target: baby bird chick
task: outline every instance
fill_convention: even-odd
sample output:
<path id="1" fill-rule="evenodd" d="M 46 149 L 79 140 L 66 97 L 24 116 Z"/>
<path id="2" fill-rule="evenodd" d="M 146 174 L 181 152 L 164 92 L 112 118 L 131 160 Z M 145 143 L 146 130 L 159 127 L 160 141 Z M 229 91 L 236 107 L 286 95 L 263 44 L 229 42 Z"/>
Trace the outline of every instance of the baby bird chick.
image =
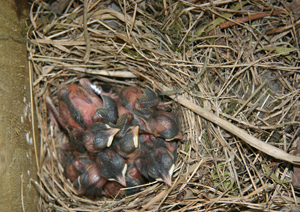
<path id="1" fill-rule="evenodd" d="M 127 164 L 126 164 L 124 159 L 114 150 L 110 148 L 106 148 L 98 153 L 97 154 L 95 161 L 100 171 L 101 176 L 111 181 L 116 181 L 120 183 L 121 185 L 126 186 L 125 174 L 127 170 Z"/>
<path id="2" fill-rule="evenodd" d="M 84 145 L 88 152 L 92 153 L 96 153 L 102 150 L 107 147 L 110 147 L 113 141 L 114 137 L 114 136 L 121 130 L 117 128 L 113 128 L 106 124 L 100 123 L 102 122 L 96 122 L 91 128 L 86 130 L 82 140 L 83 140 Z"/>
<path id="3" fill-rule="evenodd" d="M 99 97 L 97 96 L 98 94 L 101 98 L 103 102 L 102 106 L 97 108 L 95 112 L 93 117 L 94 121 L 98 121 L 100 120 L 104 123 L 108 124 L 109 122 L 114 123 L 116 123 L 118 118 L 117 106 L 115 101 L 112 97 L 115 95 L 111 95 L 107 93 L 103 92 L 102 88 L 93 84 L 86 78 L 82 78 L 79 82 L 91 96 L 94 96 Z"/>
<path id="4" fill-rule="evenodd" d="M 72 118 L 72 114 L 70 110 L 68 109 L 67 105 L 62 103 L 62 113 L 63 115 L 61 116 L 50 97 L 46 97 L 45 100 L 50 120 L 55 126 L 61 126 L 63 130 L 65 130 L 70 139 L 69 142 L 70 146 L 69 144 L 70 149 L 76 149 L 80 151 L 80 152 L 84 152 L 86 150 L 85 149 L 81 141 L 82 137 L 84 133 L 85 127 L 82 127 L 76 120 Z"/>
<path id="5" fill-rule="evenodd" d="M 127 87 L 122 90 L 121 91 L 119 95 L 120 101 L 122 105 L 123 106 L 131 111 L 131 112 L 136 113 L 140 113 L 144 115 L 149 115 L 152 113 L 148 110 L 152 107 L 157 105 L 158 103 L 158 98 L 157 96 L 152 90 L 148 89 L 142 89 L 136 86 L 130 86 L 132 87 Z"/>
<path id="6" fill-rule="evenodd" d="M 143 134 L 139 136 L 140 144 L 140 151 L 134 158 L 134 163 L 139 172 L 146 178 L 150 180 L 154 179 L 160 181 L 164 181 L 166 184 L 171 185 L 171 180 L 172 176 L 175 166 L 175 162 L 173 154 L 160 142 L 153 142 L 148 134 Z"/>
<path id="7" fill-rule="evenodd" d="M 182 136 L 183 137 L 178 125 L 177 117 L 171 113 L 167 112 L 163 110 L 157 109 L 158 110 L 154 110 L 152 114 L 149 118 L 147 122 L 148 126 L 148 132 L 158 137 L 164 138 L 166 141 L 170 141 L 176 139 L 182 140 Z"/>
<path id="8" fill-rule="evenodd" d="M 131 195 L 136 193 L 139 191 L 139 187 L 134 187 L 143 184 L 145 181 L 145 180 L 141 174 L 134 165 L 135 164 L 131 164 L 128 168 L 126 175 L 126 181 L 127 187 L 133 187 L 135 188 L 127 188 L 123 190 L 121 190 L 122 186 L 112 181 L 108 181 L 103 187 L 102 195 L 109 197 L 114 197 L 118 196 Z"/>
<path id="9" fill-rule="evenodd" d="M 87 196 L 94 197 L 98 196 L 101 192 L 102 188 L 107 181 L 107 179 L 103 178 L 100 173 L 100 171 L 96 164 L 93 161 L 86 169 L 77 179 L 74 183 L 73 182 L 75 188 L 77 189 L 79 194 Z"/>
<path id="10" fill-rule="evenodd" d="M 115 139 L 112 145 L 112 148 L 114 148 L 116 152 L 122 156 L 122 157 L 127 158 L 129 154 L 135 151 L 139 144 L 138 137 L 139 127 L 137 126 L 133 127 L 131 126 L 126 132 L 125 134 L 119 137 L 115 138 Z"/>
<path id="11" fill-rule="evenodd" d="M 103 101 L 97 96 L 88 92 L 82 87 L 78 85 L 72 84 L 68 84 L 70 85 L 65 85 L 60 87 L 58 91 L 59 108 L 59 112 L 60 116 L 66 123 L 68 126 L 73 120 L 77 123 L 83 128 L 86 129 L 94 124 L 93 118 L 97 109 L 103 106 Z"/>
<path id="12" fill-rule="evenodd" d="M 74 155 L 76 156 L 71 157 L 67 163 L 65 170 L 67 178 L 70 179 L 71 182 L 74 182 L 86 169 L 93 161 L 92 157 L 86 153 L 82 153 L 78 154 Z"/>

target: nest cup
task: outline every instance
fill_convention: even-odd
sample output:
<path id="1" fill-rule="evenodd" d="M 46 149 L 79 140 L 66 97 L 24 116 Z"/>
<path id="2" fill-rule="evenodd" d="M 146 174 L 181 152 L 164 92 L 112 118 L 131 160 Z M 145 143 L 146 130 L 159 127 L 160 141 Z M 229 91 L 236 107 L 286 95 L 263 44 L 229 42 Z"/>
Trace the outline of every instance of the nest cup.
<path id="1" fill-rule="evenodd" d="M 166 185 L 157 182 L 146 185 L 141 185 L 142 191 L 122 200 L 101 197 L 91 200 L 78 194 L 72 183 L 66 177 L 64 168 L 71 155 L 68 151 L 62 150 L 64 144 L 68 143 L 68 138 L 63 131 L 50 123 L 44 98 L 49 95 L 53 100 L 55 105 L 58 105 L 57 91 L 60 86 L 68 84 L 78 84 L 80 78 L 85 77 L 98 84 L 113 91 L 119 90 L 125 86 L 131 86 L 136 85 L 140 87 L 149 88 L 159 93 L 161 91 L 154 82 L 162 82 L 166 79 L 170 79 L 168 70 L 161 74 L 162 66 L 158 66 L 159 70 L 155 74 L 151 69 L 158 65 L 159 60 L 156 60 L 154 65 L 144 67 L 145 62 L 143 57 L 153 54 L 157 56 L 162 57 L 166 48 L 161 46 L 160 36 L 153 34 L 152 30 L 140 21 L 131 18 L 120 12 L 102 6 L 91 11 L 89 20 L 95 20 L 88 24 L 89 36 L 90 48 L 88 57 L 86 57 L 87 43 L 83 33 L 70 26 L 56 27 L 54 23 L 59 22 L 63 23 L 70 17 L 71 13 L 64 17 L 53 17 L 52 11 L 47 11 L 47 7 L 42 4 L 34 3 L 31 7 L 42 11 L 37 12 L 37 22 L 45 16 L 50 15 L 52 23 L 37 27 L 33 34 L 37 38 L 31 46 L 36 52 L 31 54 L 33 67 L 35 74 L 35 98 L 38 111 L 38 120 L 41 131 L 41 168 L 39 174 L 41 184 L 35 183 L 39 189 L 44 190 L 39 203 L 40 208 L 70 209 L 74 208 L 83 210 L 95 207 L 111 208 L 122 207 L 125 199 L 140 197 L 146 198 L 151 193 L 156 194 L 158 190 L 168 189 Z M 162 95 L 161 101 L 169 101 L 166 108 L 178 114 L 182 113 L 180 107 L 172 100 Z M 79 14 L 83 12 L 83 7 L 73 9 L 77 16 L 73 21 L 78 24 L 82 22 L 83 16 Z M 46 41 L 63 42 L 57 45 L 48 43 L 42 44 L 41 49 L 36 49 L 35 44 Z M 126 36 L 126 26 L 132 27 L 131 38 Z M 42 57 L 43 52 L 46 57 L 42 62 L 35 57 Z M 177 78 L 181 77 L 175 70 L 172 74 Z M 63 51 L 64 46 L 64 42 L 70 42 Z M 144 31 L 148 32 L 151 39 L 145 35 Z M 69 36 L 75 36 L 72 40 Z M 119 26 L 122 30 L 117 30 Z M 178 173 L 173 175 L 178 177 Z M 152 72 L 149 76 L 148 71 Z M 63 59 L 60 62 L 61 55 Z M 47 38 L 49 34 L 51 38 Z"/>
<path id="2" fill-rule="evenodd" d="M 246 51 L 251 43 L 266 42 L 260 40 L 249 31 L 244 34 L 240 25 L 227 29 L 216 29 L 207 36 L 201 34 L 201 24 L 214 21 L 207 5 L 198 6 L 188 2 L 149 1 L 149 8 L 140 2 L 124 1 L 118 3 L 95 1 L 84 1 L 86 5 L 73 1 L 67 2 L 63 11 L 56 10 L 50 2 L 32 2 L 28 34 L 30 69 L 34 76 L 34 95 L 41 137 L 39 163 L 39 181 L 33 181 L 40 195 L 39 202 L 39 211 L 116 211 L 155 210 L 170 211 L 189 210 L 193 211 L 208 210 L 224 211 L 229 209 L 266 209 L 295 208 L 300 195 L 291 186 L 292 167 L 288 164 L 277 165 L 275 175 L 270 168 L 276 160 L 240 141 L 248 138 L 242 138 L 233 131 L 226 131 L 219 127 L 220 120 L 212 118 L 207 121 L 199 111 L 200 106 L 206 109 L 207 113 L 214 114 L 224 119 L 224 125 L 232 123 L 255 137 L 287 151 L 297 135 L 297 130 L 299 115 L 295 105 L 299 104 L 293 82 L 299 80 L 296 72 L 285 78 L 280 71 L 292 67 L 297 54 L 290 50 L 288 55 L 272 52 L 262 61 L 260 45 L 253 45 L 254 50 Z M 169 103 L 169 109 L 177 113 L 184 136 L 183 142 L 178 142 L 177 160 L 171 188 L 159 182 L 143 185 L 140 192 L 124 198 L 112 198 L 102 197 L 92 200 L 79 195 L 64 173 L 64 163 L 70 155 L 61 149 L 68 140 L 67 136 L 58 128 L 50 124 L 44 97 L 51 96 L 57 106 L 57 90 L 62 84 L 78 84 L 79 79 L 84 77 L 115 90 L 128 86 L 136 85 L 156 91 L 164 101 Z M 283 77 L 282 84 L 270 80 L 274 70 Z M 238 4 L 231 2 L 218 7 L 229 7 L 240 11 Z M 254 5 L 267 11 L 268 7 L 255 2 Z M 270 70 L 264 63 L 270 63 L 274 69 Z M 202 11 L 204 7 L 209 15 L 205 17 Z M 260 20 L 261 27 L 267 25 L 264 20 Z M 275 45 L 278 38 L 273 39 Z M 270 155 L 267 150 L 261 150 Z"/>

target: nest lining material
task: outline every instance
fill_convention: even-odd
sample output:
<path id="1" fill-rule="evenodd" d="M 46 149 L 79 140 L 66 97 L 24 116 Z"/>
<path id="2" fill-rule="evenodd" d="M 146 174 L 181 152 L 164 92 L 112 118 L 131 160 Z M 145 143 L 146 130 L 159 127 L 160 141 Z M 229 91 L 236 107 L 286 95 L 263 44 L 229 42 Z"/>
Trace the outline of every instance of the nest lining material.
<path id="1" fill-rule="evenodd" d="M 188 210 L 193 211 L 210 210 L 247 209 L 270 210 L 295 209 L 300 201 L 298 191 L 291 185 L 292 167 L 290 163 L 279 163 L 275 158 L 294 163 L 299 162 L 300 158 L 286 153 L 292 151 L 292 145 L 297 136 L 299 127 L 299 83 L 300 79 L 298 63 L 298 29 L 294 26 L 290 27 L 293 16 L 284 16 L 289 10 L 279 3 L 271 8 L 284 11 L 275 17 L 269 14 L 271 6 L 266 2 L 255 2 L 250 5 L 245 2 L 240 3 L 216 1 L 214 6 L 203 4 L 195 4 L 183 1 L 175 2 L 161 2 L 147 1 L 148 8 L 143 11 L 142 6 L 132 1 L 119 2 L 120 11 L 109 9 L 100 1 L 85 1 L 85 5 L 70 1 L 64 13 L 59 16 L 49 10 L 49 5 L 44 2 L 33 2 L 30 17 L 31 24 L 28 29 L 30 70 L 33 75 L 33 90 L 40 131 L 40 155 L 37 154 L 40 182 L 32 181 L 40 193 L 39 210 L 80 211 L 161 210 L 165 211 Z M 66 156 L 61 149 L 62 145 L 67 142 L 67 137 L 59 130 L 50 125 L 44 100 L 44 96 L 52 96 L 55 102 L 57 89 L 60 85 L 77 82 L 80 77 L 87 77 L 100 83 L 107 84 L 114 88 L 131 85 L 151 88 L 162 93 L 166 101 L 170 101 L 179 112 L 185 137 L 179 146 L 177 163 L 171 188 L 157 182 L 144 185 L 141 192 L 121 199 L 101 198 L 95 201 L 79 196 L 71 183 L 65 177 L 62 162 Z M 245 15 L 247 10 L 267 12 L 268 16 L 246 23 L 240 23 L 221 30 L 220 21 Z M 241 11 L 234 15 L 231 10 Z"/>

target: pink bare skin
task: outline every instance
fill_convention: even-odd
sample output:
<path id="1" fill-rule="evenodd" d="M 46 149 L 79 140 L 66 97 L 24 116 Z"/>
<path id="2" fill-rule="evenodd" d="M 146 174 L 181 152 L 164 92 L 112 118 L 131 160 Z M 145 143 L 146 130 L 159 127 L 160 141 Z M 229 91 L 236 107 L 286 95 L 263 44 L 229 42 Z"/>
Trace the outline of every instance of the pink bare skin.
<path id="1" fill-rule="evenodd" d="M 60 117 L 66 121 L 67 125 L 71 125 L 74 120 L 74 113 L 78 113 L 77 117 L 78 119 L 74 121 L 79 123 L 81 126 L 86 128 L 91 126 L 94 122 L 93 118 L 95 113 L 97 109 L 103 106 L 103 101 L 97 96 L 87 92 L 85 89 L 77 85 L 71 84 L 73 85 L 66 85 L 61 87 L 58 91 L 59 107 Z M 80 117 L 83 123 L 80 123 Z"/>

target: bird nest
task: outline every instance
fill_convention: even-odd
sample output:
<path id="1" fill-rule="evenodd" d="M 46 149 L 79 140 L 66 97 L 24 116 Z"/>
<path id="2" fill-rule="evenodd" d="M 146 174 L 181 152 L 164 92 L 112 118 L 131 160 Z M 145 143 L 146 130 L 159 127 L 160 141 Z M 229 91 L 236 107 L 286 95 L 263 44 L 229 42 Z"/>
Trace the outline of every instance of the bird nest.
<path id="1" fill-rule="evenodd" d="M 299 17 L 298 2 L 275 1 L 273 5 L 268 1 L 211 1 L 206 3 L 202 1 L 137 1 L 127 0 L 114 2 L 93 0 L 75 1 L 36 1 L 31 4 L 28 38 L 29 66 L 33 81 L 32 85 L 40 137 L 35 139 L 37 164 L 39 181 L 32 181 L 40 195 L 38 207 L 39 211 L 158 211 L 220 211 L 253 209 L 260 210 L 290 210 L 298 208 L 300 192 L 292 186 L 293 164 L 300 163 L 300 157 L 293 156 L 291 152 L 295 149 L 299 128 L 300 115 L 299 108 L 299 86 L 300 80 L 299 69 Z M 59 86 L 72 83 L 78 84 L 79 79 L 84 77 L 113 89 L 134 85 L 152 89 L 159 94 L 161 99 L 170 105 L 179 118 L 184 138 L 179 144 L 177 152 L 178 156 L 171 187 L 159 181 L 141 185 L 141 191 L 130 196 L 110 198 L 102 197 L 92 200 L 78 194 L 72 183 L 65 177 L 64 168 L 67 155 L 62 149 L 63 145 L 68 142 L 67 136 L 50 123 L 44 98 L 49 95 L 56 101 L 57 90 Z"/>

